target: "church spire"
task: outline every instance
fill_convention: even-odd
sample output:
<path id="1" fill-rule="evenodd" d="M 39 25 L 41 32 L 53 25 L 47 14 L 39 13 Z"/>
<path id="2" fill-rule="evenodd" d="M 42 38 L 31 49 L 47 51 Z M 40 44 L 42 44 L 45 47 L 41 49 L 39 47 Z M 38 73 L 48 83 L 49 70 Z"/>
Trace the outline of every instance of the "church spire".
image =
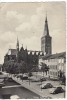
<path id="1" fill-rule="evenodd" d="M 46 36 L 49 36 L 49 31 L 48 26 L 47 15 L 46 13 L 45 25 L 44 28 L 44 34 L 42 35 Z"/>
<path id="2" fill-rule="evenodd" d="M 46 54 L 51 54 L 52 52 L 52 38 L 49 34 L 49 31 L 47 18 L 47 13 L 46 16 L 44 28 L 44 32 L 42 37 L 41 38 L 41 51 Z"/>
<path id="3" fill-rule="evenodd" d="M 19 41 L 17 36 L 17 43 L 16 48 L 18 52 L 19 50 Z"/>
<path id="4" fill-rule="evenodd" d="M 46 13 L 46 17 L 45 22 L 47 22 L 47 11 Z"/>

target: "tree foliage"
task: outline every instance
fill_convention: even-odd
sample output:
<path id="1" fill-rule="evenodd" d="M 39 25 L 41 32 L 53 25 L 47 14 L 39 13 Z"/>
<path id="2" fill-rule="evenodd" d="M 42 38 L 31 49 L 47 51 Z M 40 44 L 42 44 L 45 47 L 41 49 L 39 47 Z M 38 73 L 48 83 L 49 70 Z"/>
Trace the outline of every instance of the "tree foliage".
<path id="1" fill-rule="evenodd" d="M 49 67 L 44 63 L 41 63 L 41 69 L 44 74 L 45 71 L 47 76 L 47 71 L 49 71 Z"/>
<path id="2" fill-rule="evenodd" d="M 27 72 L 27 66 L 25 62 L 23 61 L 19 63 L 17 62 L 9 61 L 3 64 L 4 71 L 5 70 L 7 72 L 12 74 L 25 73 Z"/>

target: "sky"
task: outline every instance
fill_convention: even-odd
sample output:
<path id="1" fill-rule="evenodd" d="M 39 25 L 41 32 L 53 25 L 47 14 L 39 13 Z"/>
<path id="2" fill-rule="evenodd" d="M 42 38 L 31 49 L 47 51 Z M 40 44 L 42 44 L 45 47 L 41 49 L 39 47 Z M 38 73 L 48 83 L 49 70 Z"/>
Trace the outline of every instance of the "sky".
<path id="1" fill-rule="evenodd" d="M 16 48 L 17 38 L 17 36 L 19 40 L 20 46 L 21 47 L 23 43 L 23 47 L 26 48 L 26 46 L 28 50 L 41 50 L 41 38 L 43 34 L 44 30 L 44 27 L 46 15 L 47 12 L 47 16 L 49 31 L 49 33 L 52 38 L 52 53 L 57 53 L 66 51 L 66 7 L 65 9 L 66 5 L 65 2 L 46 2 L 42 3 L 44 2 L 36 3 L 37 2 L 32 3 L 28 2 L 29 3 L 25 2 L 27 3 L 0 3 L 0 63 L 3 63 L 5 54 L 7 53 L 9 48 Z"/>

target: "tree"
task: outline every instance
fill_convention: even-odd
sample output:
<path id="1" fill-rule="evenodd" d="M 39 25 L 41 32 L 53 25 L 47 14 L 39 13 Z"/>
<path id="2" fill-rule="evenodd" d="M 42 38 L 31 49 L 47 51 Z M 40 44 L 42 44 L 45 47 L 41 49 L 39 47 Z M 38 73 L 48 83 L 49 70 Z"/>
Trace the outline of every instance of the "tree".
<path id="1" fill-rule="evenodd" d="M 44 73 L 45 71 L 47 76 L 47 71 L 49 71 L 49 67 L 44 63 L 41 63 L 41 69 L 43 73 L 43 77 L 44 75 Z"/>
<path id="2" fill-rule="evenodd" d="M 7 72 L 13 74 L 23 73 L 27 73 L 28 72 L 28 68 L 27 64 L 23 61 L 19 62 L 9 61 L 3 64 L 3 69 Z"/>
<path id="3" fill-rule="evenodd" d="M 23 73 L 27 73 L 28 72 L 28 68 L 27 63 L 26 63 L 23 61 L 21 61 L 20 66 L 20 72 Z"/>

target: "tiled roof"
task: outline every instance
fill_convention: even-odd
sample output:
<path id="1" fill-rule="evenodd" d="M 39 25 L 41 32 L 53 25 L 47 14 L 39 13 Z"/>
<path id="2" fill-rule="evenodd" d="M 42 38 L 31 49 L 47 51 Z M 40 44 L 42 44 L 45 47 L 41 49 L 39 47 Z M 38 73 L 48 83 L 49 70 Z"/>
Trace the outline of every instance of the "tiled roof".
<path id="1" fill-rule="evenodd" d="M 59 53 L 48 55 L 43 56 L 42 59 L 50 59 L 59 58 L 63 58 L 61 57 L 65 58 L 66 56 L 66 52 L 63 52 Z"/>

